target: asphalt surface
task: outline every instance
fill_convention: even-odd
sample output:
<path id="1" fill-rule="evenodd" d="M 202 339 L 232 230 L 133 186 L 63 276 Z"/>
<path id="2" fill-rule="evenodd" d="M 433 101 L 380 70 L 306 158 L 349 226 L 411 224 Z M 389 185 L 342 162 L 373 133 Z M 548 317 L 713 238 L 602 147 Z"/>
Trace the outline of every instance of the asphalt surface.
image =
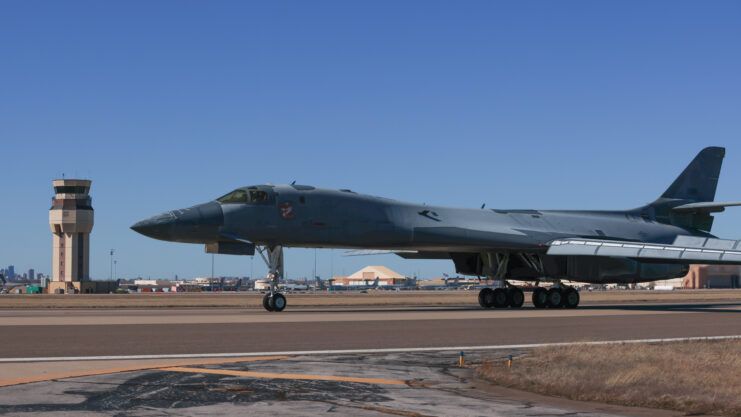
<path id="1" fill-rule="evenodd" d="M 501 345 L 576 341 L 737 335 L 741 333 L 741 302 L 729 303 L 712 303 L 594 306 L 584 306 L 574 310 L 558 310 L 526 308 L 518 310 L 487 310 L 466 307 L 354 308 L 297 308 L 278 313 L 270 313 L 257 309 L 84 309 L 66 311 L 54 310 L 0 310 L 0 334 L 4 335 L 0 348 L 0 358 L 164 354 L 195 354 L 319 350 Z"/>
<path id="2" fill-rule="evenodd" d="M 19 384 L 0 387 L 0 415 L 25 416 L 83 416 L 90 415 L 133 416 L 277 415 L 286 416 L 381 416 L 397 415 L 413 417 L 430 416 L 498 416 L 521 417 L 558 416 L 590 417 L 625 416 L 659 417 L 678 416 L 682 413 L 556 399 L 494 387 L 476 378 L 472 366 L 457 367 L 457 352 L 411 353 L 411 354 L 294 356 L 278 358 L 255 358 L 249 361 L 236 360 L 135 370 L 111 370 L 105 373 L 58 376 L 30 384 Z M 468 352 L 469 360 L 479 361 L 484 357 L 504 362 L 505 354 Z"/>
<path id="3" fill-rule="evenodd" d="M 301 415 L 514 416 L 675 416 L 683 413 L 567 401 L 496 387 L 475 377 L 473 366 L 457 367 L 459 351 L 342 354 L 338 352 L 315 355 L 296 353 L 269 356 L 274 352 L 351 349 L 384 349 L 506 345 L 538 343 L 741 335 L 741 302 L 710 302 L 706 303 L 585 305 L 575 310 L 551 309 L 486 310 L 464 306 L 291 308 L 281 313 L 269 313 L 257 308 L 67 309 L 0 309 L 0 358 L 11 362 L 0 362 L 0 415 L 137 415 Z M 258 357 L 177 359 L 169 357 L 104 360 L 99 356 L 248 353 L 266 352 Z M 465 350 L 465 360 L 475 364 L 483 358 L 505 358 L 522 352 L 510 347 L 503 350 Z"/>

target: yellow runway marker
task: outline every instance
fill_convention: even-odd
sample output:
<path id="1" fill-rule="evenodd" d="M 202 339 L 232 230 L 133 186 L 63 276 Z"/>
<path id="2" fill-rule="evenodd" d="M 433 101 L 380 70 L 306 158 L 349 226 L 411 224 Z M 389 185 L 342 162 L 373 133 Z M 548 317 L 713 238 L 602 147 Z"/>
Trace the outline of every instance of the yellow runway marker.
<path id="1" fill-rule="evenodd" d="M 289 358 L 292 356 L 266 356 L 264 357 L 257 357 L 211 360 L 182 363 L 166 364 L 161 364 L 138 366 L 124 367 L 65 373 L 47 375 L 12 379 L 8 380 L 0 380 L 0 387 L 30 383 L 86 376 L 109 374 L 145 370 L 166 368 L 176 366 L 189 366 L 215 364 L 244 362 L 263 361 L 276 360 Z"/>
<path id="2" fill-rule="evenodd" d="M 385 379 L 361 378 L 320 375 L 298 374 L 283 374 L 260 372 L 243 371 L 220 369 L 194 368 L 181 367 L 169 367 L 161 369 L 167 371 L 194 373 L 203 373 L 236 376 L 243 376 L 257 378 L 284 379 L 301 380 L 320 380 L 364 383 L 373 384 L 407 385 L 406 381 Z"/>

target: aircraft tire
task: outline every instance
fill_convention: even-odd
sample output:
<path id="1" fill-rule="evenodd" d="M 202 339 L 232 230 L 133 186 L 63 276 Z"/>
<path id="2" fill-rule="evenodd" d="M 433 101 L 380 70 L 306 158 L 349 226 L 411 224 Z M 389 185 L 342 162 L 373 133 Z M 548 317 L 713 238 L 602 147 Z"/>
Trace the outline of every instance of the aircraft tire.
<path id="1" fill-rule="evenodd" d="M 487 309 L 493 307 L 493 290 L 487 287 L 479 291 L 478 299 L 480 306 Z"/>
<path id="2" fill-rule="evenodd" d="M 285 296 L 280 293 L 276 293 L 272 296 L 270 300 L 270 304 L 272 308 L 272 311 L 279 312 L 284 310 L 287 304 Z"/>
<path id="3" fill-rule="evenodd" d="M 273 310 L 272 306 L 270 304 L 270 296 L 271 295 L 267 294 L 263 297 L 262 303 L 263 301 L 263 306 L 267 311 L 272 312 Z"/>
<path id="4" fill-rule="evenodd" d="M 510 304 L 510 297 L 508 291 L 502 288 L 497 288 L 493 290 L 493 307 L 498 308 L 507 308 Z"/>
<path id="5" fill-rule="evenodd" d="M 539 287 L 533 291 L 532 298 L 533 305 L 537 308 L 545 308 L 547 305 L 547 290 L 543 288 Z"/>
<path id="6" fill-rule="evenodd" d="M 579 293 L 574 287 L 569 287 L 563 291 L 563 303 L 564 307 L 569 308 L 575 308 L 579 305 L 580 297 Z"/>
<path id="7" fill-rule="evenodd" d="M 548 308 L 560 308 L 563 306 L 564 298 L 563 292 L 560 288 L 552 287 L 547 292 L 547 300 L 548 300 L 547 304 Z"/>
<path id="8" fill-rule="evenodd" d="M 509 288 L 509 292 L 510 308 L 519 308 L 523 306 L 524 300 L 524 293 L 520 288 L 516 287 Z"/>

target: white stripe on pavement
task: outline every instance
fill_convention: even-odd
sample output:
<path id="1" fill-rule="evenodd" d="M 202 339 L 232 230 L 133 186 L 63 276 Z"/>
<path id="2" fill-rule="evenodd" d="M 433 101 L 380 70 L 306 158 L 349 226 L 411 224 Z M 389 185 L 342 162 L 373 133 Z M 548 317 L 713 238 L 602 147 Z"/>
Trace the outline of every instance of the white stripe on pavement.
<path id="1" fill-rule="evenodd" d="M 308 355 L 362 354 L 387 353 L 435 352 L 442 351 L 472 351 L 518 349 L 580 345 L 598 345 L 648 343 L 658 343 L 692 341 L 704 341 L 734 339 L 741 339 L 741 335 L 730 335 L 726 336 L 691 337 L 673 338 L 637 339 L 578 342 L 567 342 L 528 344 L 439 347 L 405 348 L 359 349 L 290 351 L 268 352 L 222 353 L 184 354 L 134 355 L 105 356 L 51 357 L 5 358 L 0 358 L 0 363 L 21 362 L 75 361 L 109 360 L 175 359 L 194 358 L 215 358 L 248 357 L 278 355 L 289 355 L 293 356 Z"/>

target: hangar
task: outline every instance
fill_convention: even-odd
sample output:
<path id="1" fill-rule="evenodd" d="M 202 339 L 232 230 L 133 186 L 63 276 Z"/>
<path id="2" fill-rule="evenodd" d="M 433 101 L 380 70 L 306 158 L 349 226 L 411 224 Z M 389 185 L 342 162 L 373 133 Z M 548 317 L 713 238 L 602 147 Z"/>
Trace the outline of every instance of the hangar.
<path id="1" fill-rule="evenodd" d="M 367 266 L 348 276 L 337 276 L 333 277 L 334 285 L 355 286 L 366 286 L 373 285 L 377 277 L 378 279 L 378 286 L 405 285 L 410 284 L 411 279 L 392 270 L 384 266 Z"/>

